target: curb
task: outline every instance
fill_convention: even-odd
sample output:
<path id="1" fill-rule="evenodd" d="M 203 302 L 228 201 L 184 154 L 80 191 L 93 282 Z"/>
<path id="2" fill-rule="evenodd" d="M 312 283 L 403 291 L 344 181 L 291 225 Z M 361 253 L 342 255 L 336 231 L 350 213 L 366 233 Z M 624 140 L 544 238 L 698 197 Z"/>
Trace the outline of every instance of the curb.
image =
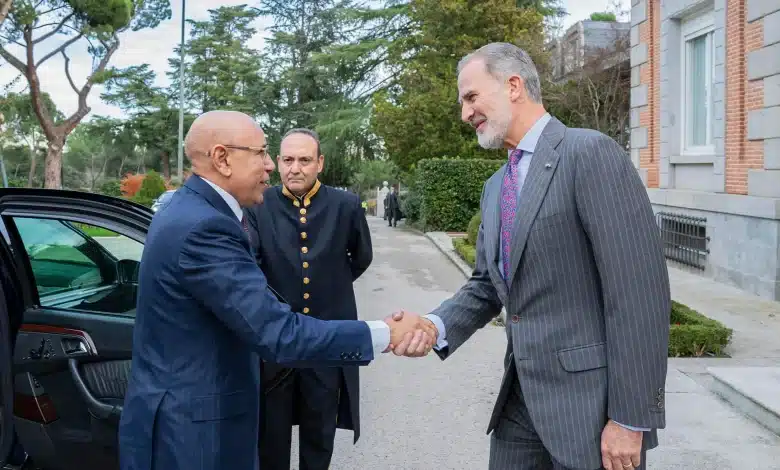
<path id="1" fill-rule="evenodd" d="M 443 241 L 443 240 L 432 234 L 436 232 L 427 232 L 422 234 L 431 241 L 439 250 L 443 254 L 459 269 L 467 280 L 471 277 L 473 270 L 457 253 L 452 246 L 451 238 L 443 232 L 439 232 L 446 236 L 449 242 L 449 247 Z M 497 318 L 494 321 L 498 320 L 502 323 L 497 323 L 496 326 L 502 326 L 506 324 L 506 311 L 504 307 L 502 307 L 501 312 Z"/>
<path id="2" fill-rule="evenodd" d="M 774 433 L 780 436 L 780 410 L 764 402 L 753 393 L 738 385 L 728 374 L 728 368 L 718 367 L 711 367 L 706 370 L 713 379 L 711 386 L 711 390 L 717 395 L 743 413 Z"/>
<path id="3" fill-rule="evenodd" d="M 422 234 L 427 238 L 462 272 L 466 279 L 470 278 L 473 270 L 465 261 L 461 259 L 452 246 L 450 238 L 450 245 L 448 248 L 443 241 L 437 237 L 432 235 L 432 232 L 427 232 Z"/>

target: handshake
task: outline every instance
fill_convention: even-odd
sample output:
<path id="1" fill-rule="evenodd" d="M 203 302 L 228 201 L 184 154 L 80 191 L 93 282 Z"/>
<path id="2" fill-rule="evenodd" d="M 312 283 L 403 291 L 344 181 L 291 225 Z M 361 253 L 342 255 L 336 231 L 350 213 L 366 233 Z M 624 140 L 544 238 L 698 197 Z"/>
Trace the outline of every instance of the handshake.
<path id="1" fill-rule="evenodd" d="M 390 343 L 388 347 L 384 352 L 392 351 L 396 356 L 417 357 L 426 356 L 437 342 L 438 335 L 438 331 L 433 322 L 416 314 L 405 312 L 402 310 L 389 316 L 384 319 L 385 323 L 389 326 L 391 334 Z"/>

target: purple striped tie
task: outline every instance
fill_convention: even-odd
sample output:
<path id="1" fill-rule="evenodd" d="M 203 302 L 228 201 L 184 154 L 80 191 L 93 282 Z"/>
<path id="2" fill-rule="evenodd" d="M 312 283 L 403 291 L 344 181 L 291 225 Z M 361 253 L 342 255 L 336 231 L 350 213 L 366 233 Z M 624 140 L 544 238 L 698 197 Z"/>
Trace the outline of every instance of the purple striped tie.
<path id="1" fill-rule="evenodd" d="M 511 153 L 503 181 L 501 200 L 501 239 L 503 262 L 503 270 L 505 280 L 509 278 L 511 234 L 517 208 L 518 199 L 517 195 L 518 179 L 518 163 L 523 154 L 522 150 L 516 149 Z"/>

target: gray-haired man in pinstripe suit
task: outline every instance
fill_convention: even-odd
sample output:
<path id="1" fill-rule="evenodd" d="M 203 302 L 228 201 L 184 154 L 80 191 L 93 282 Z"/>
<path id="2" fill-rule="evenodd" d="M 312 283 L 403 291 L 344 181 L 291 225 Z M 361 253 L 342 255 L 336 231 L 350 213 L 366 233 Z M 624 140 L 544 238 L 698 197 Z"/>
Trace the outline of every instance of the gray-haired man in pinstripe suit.
<path id="1" fill-rule="evenodd" d="M 646 190 L 625 151 L 613 140 L 598 131 L 568 128 L 547 113 L 542 104 L 539 76 L 528 54 L 514 45 L 494 42 L 463 58 L 458 68 L 459 99 L 462 104 L 462 119 L 475 127 L 481 147 L 509 149 L 509 161 L 485 183 L 481 201 L 482 223 L 478 233 L 476 265 L 471 278 L 455 295 L 419 321 L 437 327 L 436 353 L 444 360 L 456 351 L 468 338 L 506 307 L 508 341 L 503 382 L 488 428 L 491 435 L 490 469 L 621 469 L 644 468 L 645 451 L 657 446 L 656 429 L 665 427 L 664 390 L 667 367 L 670 295 L 668 275 L 658 232 Z M 397 355 L 407 354 L 405 342 L 394 348 Z"/>

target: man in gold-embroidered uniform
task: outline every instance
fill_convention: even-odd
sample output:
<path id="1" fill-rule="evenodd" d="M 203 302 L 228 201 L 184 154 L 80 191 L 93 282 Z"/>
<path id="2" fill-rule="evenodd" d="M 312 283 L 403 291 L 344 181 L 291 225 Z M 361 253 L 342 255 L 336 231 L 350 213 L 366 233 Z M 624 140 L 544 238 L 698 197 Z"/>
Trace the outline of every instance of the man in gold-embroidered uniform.
<path id="1" fill-rule="evenodd" d="M 324 163 L 317 134 L 307 129 L 293 129 L 286 134 L 281 143 L 278 164 L 282 184 L 266 191 L 263 204 L 248 210 L 249 229 L 258 262 L 266 275 L 269 284 L 295 311 L 326 320 L 358 319 L 353 283 L 369 266 L 373 258 L 371 238 L 363 209 L 358 195 L 322 184 L 318 178 Z M 291 427 L 297 424 L 299 429 L 299 470 L 327 470 L 330 464 L 336 428 L 353 430 L 355 443 L 359 437 L 359 376 L 357 367 L 328 367 L 312 369 L 287 369 L 275 364 L 265 363 L 263 374 L 267 378 L 264 400 L 264 426 L 259 437 L 259 451 L 264 470 L 290 470 Z"/>

